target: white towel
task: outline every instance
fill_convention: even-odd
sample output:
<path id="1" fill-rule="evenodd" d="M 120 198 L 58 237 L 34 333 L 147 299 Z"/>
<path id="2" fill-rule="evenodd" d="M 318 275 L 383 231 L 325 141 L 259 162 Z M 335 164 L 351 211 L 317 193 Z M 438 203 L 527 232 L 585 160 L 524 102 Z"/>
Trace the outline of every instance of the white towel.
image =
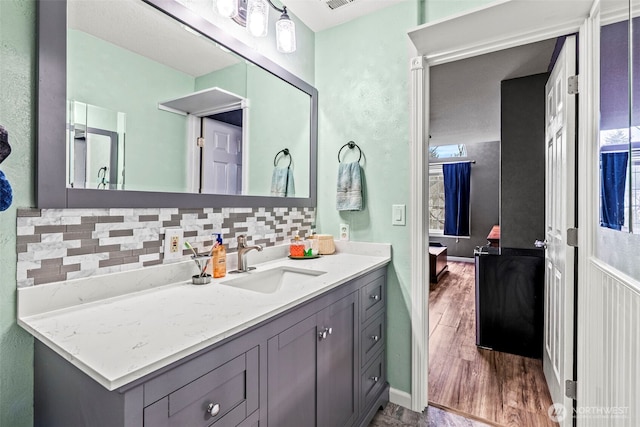
<path id="1" fill-rule="evenodd" d="M 285 168 L 279 168 L 275 167 L 273 171 L 271 185 L 271 195 L 281 197 L 295 197 L 295 189 L 292 170 L 289 167 Z"/>
<path id="2" fill-rule="evenodd" d="M 338 171 L 336 207 L 338 211 L 358 211 L 363 209 L 362 183 L 361 172 L 359 162 L 354 162 L 350 163 L 340 163 Z"/>

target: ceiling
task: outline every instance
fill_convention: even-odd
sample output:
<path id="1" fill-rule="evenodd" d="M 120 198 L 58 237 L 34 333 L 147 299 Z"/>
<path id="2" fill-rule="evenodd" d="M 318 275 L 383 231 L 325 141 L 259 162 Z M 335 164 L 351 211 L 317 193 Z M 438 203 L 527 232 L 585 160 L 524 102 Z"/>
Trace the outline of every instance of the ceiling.
<path id="1" fill-rule="evenodd" d="M 347 22 L 371 13 L 408 0 L 282 0 L 289 10 L 312 30 L 318 32 Z M 327 4 L 338 5 L 340 5 L 332 10 Z"/>
<path id="2" fill-rule="evenodd" d="M 68 27 L 82 31 L 194 77 L 198 77 L 239 62 L 241 58 L 222 50 L 212 41 L 194 32 L 186 30 L 181 24 L 141 1 L 117 0 L 108 1 L 100 0 L 68 0 Z"/>

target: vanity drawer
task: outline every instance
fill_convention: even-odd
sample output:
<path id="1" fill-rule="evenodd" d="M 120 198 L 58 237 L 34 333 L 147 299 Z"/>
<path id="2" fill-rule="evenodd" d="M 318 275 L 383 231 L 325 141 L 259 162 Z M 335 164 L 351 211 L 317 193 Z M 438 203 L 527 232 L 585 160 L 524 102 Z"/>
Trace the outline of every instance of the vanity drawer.
<path id="1" fill-rule="evenodd" d="M 364 369 L 361 378 L 361 407 L 365 412 L 368 407 L 376 398 L 381 389 L 383 388 L 386 381 L 386 371 L 384 359 L 384 352 L 379 354 L 379 356 L 373 360 L 373 362 Z"/>
<path id="2" fill-rule="evenodd" d="M 384 345 L 386 330 L 386 314 L 383 310 L 371 323 L 364 327 L 360 336 L 361 342 L 361 365 L 364 366 L 370 361 L 373 356 L 377 354 Z"/>
<path id="3" fill-rule="evenodd" d="M 258 348 L 256 347 L 180 388 L 144 409 L 144 427 L 179 427 L 188 426 L 192 427 L 207 426 L 237 426 L 250 415 L 258 409 Z"/>
<path id="4" fill-rule="evenodd" d="M 365 323 L 374 316 L 386 305 L 386 295 L 385 284 L 386 276 L 383 275 L 376 278 L 362 288 L 361 289 L 361 323 Z"/>

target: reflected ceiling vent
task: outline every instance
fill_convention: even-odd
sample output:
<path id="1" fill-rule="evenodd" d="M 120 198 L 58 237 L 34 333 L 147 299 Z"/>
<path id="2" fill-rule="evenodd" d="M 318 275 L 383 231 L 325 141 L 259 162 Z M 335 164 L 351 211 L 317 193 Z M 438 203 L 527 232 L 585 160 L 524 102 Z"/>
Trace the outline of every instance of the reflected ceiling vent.
<path id="1" fill-rule="evenodd" d="M 332 10 L 336 9 L 345 5 L 352 3 L 355 0 L 328 0 L 327 2 L 326 0 L 326 5 Z"/>

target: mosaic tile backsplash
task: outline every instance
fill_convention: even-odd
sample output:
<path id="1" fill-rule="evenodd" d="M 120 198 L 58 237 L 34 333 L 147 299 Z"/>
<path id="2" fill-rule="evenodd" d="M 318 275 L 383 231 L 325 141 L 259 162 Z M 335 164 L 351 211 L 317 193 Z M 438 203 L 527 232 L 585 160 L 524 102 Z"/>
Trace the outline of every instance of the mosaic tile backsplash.
<path id="1" fill-rule="evenodd" d="M 237 248 L 237 235 L 245 234 L 249 244 L 272 246 L 284 243 L 296 230 L 303 236 L 309 234 L 315 223 L 315 208 L 199 208 L 195 209 L 155 208 L 144 209 L 19 209 L 17 221 L 17 287 L 24 287 L 78 278 L 136 269 L 163 263 L 164 237 L 166 227 L 181 227 L 184 231 L 184 239 L 200 252 L 210 250 L 214 242 L 212 233 L 221 233 L 228 252 L 234 252 Z M 191 252 L 184 250 L 185 259 Z"/>

